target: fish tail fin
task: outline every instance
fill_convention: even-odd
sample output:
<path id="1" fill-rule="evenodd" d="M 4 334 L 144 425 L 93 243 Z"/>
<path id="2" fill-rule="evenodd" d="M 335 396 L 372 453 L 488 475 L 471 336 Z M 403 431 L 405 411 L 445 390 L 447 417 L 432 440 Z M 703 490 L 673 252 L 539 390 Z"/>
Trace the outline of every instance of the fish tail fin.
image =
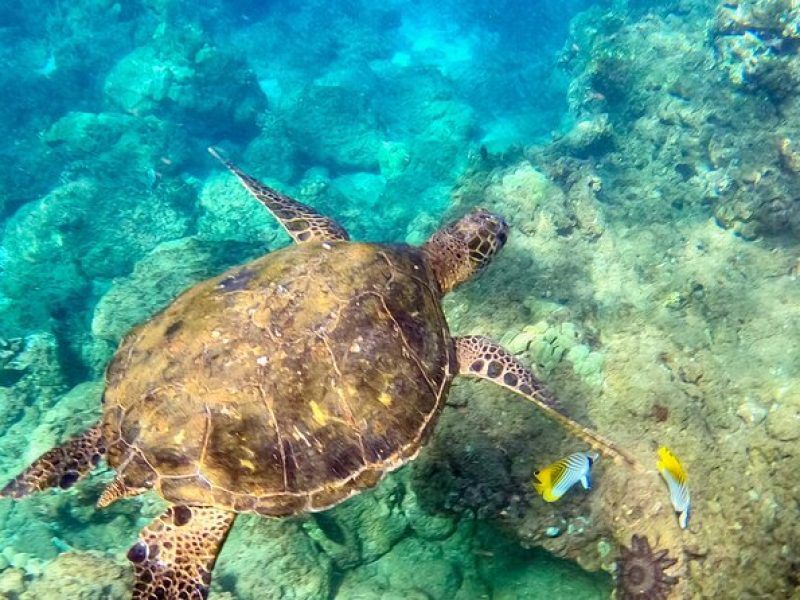
<path id="1" fill-rule="evenodd" d="M 679 524 L 682 529 L 686 529 L 688 526 L 690 511 L 688 507 L 685 510 L 679 513 Z"/>

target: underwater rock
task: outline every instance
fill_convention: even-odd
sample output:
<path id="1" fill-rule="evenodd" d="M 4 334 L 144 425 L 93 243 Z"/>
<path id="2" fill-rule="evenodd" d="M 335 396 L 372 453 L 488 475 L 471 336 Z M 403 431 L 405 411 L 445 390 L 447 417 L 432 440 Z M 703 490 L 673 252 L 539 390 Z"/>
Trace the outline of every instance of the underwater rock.
<path id="1" fill-rule="evenodd" d="M 404 487 L 397 475 L 390 475 L 378 488 L 360 495 L 326 513 L 321 514 L 312 522 L 306 523 L 305 528 L 308 533 L 340 569 L 350 568 L 358 564 L 371 563 L 391 550 L 394 545 L 407 534 L 409 522 L 402 508 Z"/>
<path id="2" fill-rule="evenodd" d="M 329 85 L 313 84 L 306 87 L 287 111 L 286 126 L 293 143 L 310 155 L 317 164 L 348 171 L 370 171 L 378 167 L 377 157 L 381 143 L 377 131 L 374 112 L 369 109 L 368 100 L 363 94 L 354 93 L 341 85 Z"/>
<path id="3" fill-rule="evenodd" d="M 795 402 L 800 315 L 796 297 L 796 217 L 800 193 L 795 170 L 797 101 L 790 95 L 778 103 L 758 88 L 744 90 L 733 85 L 714 46 L 708 17 L 720 2 L 696 1 L 679 3 L 636 2 L 637 10 L 606 11 L 597 6 L 578 18 L 566 51 L 572 71 L 571 100 L 576 121 L 607 113 L 614 143 L 586 158 L 566 155 L 552 143 L 526 150 L 526 161 L 497 168 L 479 165 L 459 187 L 460 211 L 484 201 L 483 191 L 493 185 L 492 206 L 508 213 L 512 232 L 498 272 L 488 271 L 473 293 L 466 289 L 447 307 L 454 329 L 490 331 L 523 355 L 537 349 L 540 376 L 566 410 L 632 452 L 645 468 L 639 473 L 599 460 L 591 493 L 575 489 L 558 502 L 548 505 L 528 492 L 522 514 L 507 510 L 501 522 L 520 541 L 578 561 L 583 568 L 611 571 L 619 549 L 637 533 L 680 561 L 672 573 L 681 575 L 672 592 L 676 597 L 791 597 L 800 530 L 784 510 L 798 503 L 796 435 Z M 448 404 L 457 417 L 444 413 L 437 434 L 447 449 L 443 455 L 435 437 L 427 452 L 437 455 L 440 468 L 465 475 L 458 446 L 472 445 L 477 431 L 508 451 L 508 473 L 521 488 L 528 485 L 531 471 L 576 449 L 534 416 L 515 432 L 502 411 L 511 408 L 460 384 L 452 390 Z M 514 201 L 527 191 L 542 188 L 533 181 L 519 192 L 499 182 L 517 169 L 539 171 L 556 189 L 577 225 L 561 234 Z M 664 444 L 673 449 L 687 467 L 694 509 L 687 531 L 679 529 L 664 483 L 655 472 L 655 449 Z M 600 347 L 602 360 L 592 367 L 602 385 L 592 386 L 568 362 L 571 350 L 578 363 Z M 746 472 L 753 493 L 719 494 L 720 485 L 737 486 Z M 498 470 L 493 451 L 477 446 L 492 471 Z M 441 489 L 460 482 L 426 473 Z M 586 339 L 560 339 L 560 324 Z M 487 302 L 485 296 L 503 288 L 503 302 Z M 551 525 L 567 533 L 552 539 L 544 534 Z M 484 405 L 493 407 L 495 419 L 481 418 Z M 420 495 L 422 503 L 438 499 L 435 491 Z M 794 61 L 794 46 L 787 44 L 781 52 Z M 531 440 L 530 447 L 514 441 L 516 434 Z M 537 332 L 519 323 L 547 325 Z M 605 88 L 594 87 L 609 73 Z"/>
<path id="4" fill-rule="evenodd" d="M 219 242 L 259 242 L 263 245 L 279 244 L 288 237 L 267 211 L 243 187 L 235 178 L 226 173 L 221 173 L 207 179 L 200 193 L 199 204 L 202 211 L 197 222 L 197 239 Z"/>
<path id="5" fill-rule="evenodd" d="M 428 449 L 412 466 L 410 485 L 416 493 L 422 509 L 433 514 L 439 513 L 476 516 L 481 519 L 495 517 L 520 510 L 523 493 L 521 484 L 511 474 L 511 460 L 505 450 L 483 435 L 466 434 L 461 428 L 469 428 L 470 424 L 453 416 L 442 419 L 436 439 L 429 444 Z"/>
<path id="6" fill-rule="evenodd" d="M 82 432 L 97 421 L 100 416 L 101 408 L 101 399 L 105 382 L 97 381 L 78 384 L 60 397 L 54 408 L 46 413 L 39 424 L 30 434 L 31 443 L 26 454 L 27 459 L 31 461 L 50 449 L 58 445 L 62 440 Z"/>
<path id="7" fill-rule="evenodd" d="M 518 217 L 519 227 L 522 232 L 531 235 L 541 231 L 564 233 L 570 231 L 575 225 L 575 218 L 567 205 L 563 191 L 544 174 L 529 164 L 523 163 L 493 174 L 493 180 L 485 191 L 486 199 L 489 205 L 504 213 Z"/>
<path id="8" fill-rule="evenodd" d="M 409 224 L 406 231 L 405 242 L 409 244 L 419 245 L 425 242 L 439 226 L 439 219 L 427 212 L 419 212 Z"/>
<path id="9" fill-rule="evenodd" d="M 137 260 L 161 241 L 185 235 L 190 221 L 180 206 L 192 192 L 191 187 L 180 184 L 159 186 L 153 190 L 121 180 L 118 187 L 106 181 L 82 177 L 60 185 L 43 198 L 26 204 L 6 222 L 3 239 L 3 276 L 0 280 L 0 289 L 15 303 L 4 310 L 12 323 L 57 327 L 62 350 L 74 383 L 85 377 L 94 377 L 102 371 L 101 358 L 94 354 L 88 337 L 87 324 L 92 308 L 107 284 L 105 280 L 128 274 Z"/>
<path id="10" fill-rule="evenodd" d="M 299 150 L 292 142 L 288 131 L 280 118 L 274 112 L 267 112 L 259 119 L 260 133 L 250 141 L 244 152 L 242 163 L 255 166 L 255 175 L 264 174 L 262 181 L 272 181 L 279 182 L 283 185 L 290 183 L 297 176 L 298 166 L 301 162 L 299 158 Z M 273 224 L 275 219 L 270 219 Z"/>
<path id="11" fill-rule="evenodd" d="M 778 441 L 787 442 L 797 440 L 800 436 L 800 395 L 794 398 L 788 397 L 774 404 L 768 413 L 766 419 L 766 430 L 769 435 Z"/>
<path id="12" fill-rule="evenodd" d="M 555 151 L 573 155 L 579 158 L 587 158 L 594 154 L 603 154 L 609 150 L 613 140 L 613 134 L 608 114 L 601 113 L 577 121 L 571 130 L 562 138 L 554 142 L 552 149 Z"/>
<path id="13" fill-rule="evenodd" d="M 31 438 L 31 433 L 48 413 L 56 407 L 61 395 L 66 389 L 66 379 L 60 363 L 58 342 L 51 333 L 30 334 L 22 341 L 14 341 L 6 344 L 3 358 L 0 362 L 0 371 L 6 380 L 0 387 L 0 453 L 0 481 L 9 479 L 33 458 L 37 458 L 39 447 L 31 447 L 31 442 L 39 443 Z"/>
<path id="14" fill-rule="evenodd" d="M 761 404 L 757 399 L 748 397 L 740 404 L 737 410 L 737 414 L 747 425 L 757 425 L 763 422 L 768 414 L 768 409 Z"/>
<path id="15" fill-rule="evenodd" d="M 68 169 L 76 173 L 86 171 L 86 161 L 93 161 L 91 175 L 96 178 L 110 178 L 120 187 L 127 178 L 135 186 L 156 187 L 165 176 L 177 174 L 178 170 L 191 156 L 190 145 L 185 131 L 151 115 L 137 116 L 112 112 L 93 113 L 76 111 L 68 113 L 55 122 L 44 134 L 43 139 L 69 161 L 76 161 Z M 102 165 L 119 165 L 125 168 L 105 170 L 97 167 L 98 162 Z"/>
<path id="16" fill-rule="evenodd" d="M 264 251 L 262 244 L 248 244 L 241 242 L 219 242 L 207 241 L 193 237 L 188 237 L 160 244 L 147 256 L 137 263 L 131 275 L 116 280 L 95 307 L 92 323 L 92 333 L 99 338 L 117 341 L 136 324 L 146 319 L 165 306 L 182 291 L 197 282 L 220 273 L 229 266 L 243 262 Z"/>
<path id="17" fill-rule="evenodd" d="M 672 218 L 687 209 L 699 211 L 710 205 L 719 224 L 747 238 L 800 231 L 800 186 L 792 168 L 791 140 L 800 135 L 794 116 L 800 109 L 796 91 L 800 77 L 800 56 L 791 24 L 797 21 L 797 8 L 776 0 L 757 2 L 698 2 L 687 3 L 678 20 L 668 7 L 653 6 L 640 13 L 594 9 L 575 19 L 562 61 L 571 70 L 570 105 L 579 124 L 607 118 L 612 127 L 605 142 L 592 155 L 606 191 L 608 186 L 625 187 L 628 192 L 620 205 L 639 219 Z M 567 137 L 548 148 L 542 168 L 551 173 L 560 153 L 569 152 Z M 708 12 L 716 7 L 717 20 L 708 23 Z"/>
<path id="18" fill-rule="evenodd" d="M 71 305 L 73 301 L 88 293 L 88 282 L 81 270 L 75 248 L 68 245 L 65 249 L 65 236 L 81 225 L 81 213 L 86 209 L 80 199 L 93 195 L 96 189 L 90 181 L 82 180 L 59 187 L 43 199 L 26 204 L 6 222 L 3 237 L 3 277 L 1 283 L 4 293 L 13 299 L 26 299 L 27 309 L 32 311 L 35 318 L 45 321 L 47 312 Z"/>
<path id="19" fill-rule="evenodd" d="M 385 210 L 382 196 L 386 188 L 386 180 L 383 176 L 370 173 L 358 172 L 334 178 L 330 183 L 334 191 L 346 197 L 348 201 L 358 206 L 360 211 L 372 212 L 378 210 Z"/>
<path id="20" fill-rule="evenodd" d="M 427 540 L 440 540 L 445 539 L 451 535 L 455 530 L 458 522 L 453 518 L 449 516 L 429 513 L 419 504 L 419 500 L 415 491 L 409 486 L 405 491 L 402 502 L 402 508 L 410 526 L 418 536 Z"/>
<path id="21" fill-rule="evenodd" d="M 44 598 L 73 598 L 81 600 L 125 600 L 129 597 L 132 584 L 132 573 L 127 565 L 107 554 L 91 551 L 86 552 L 72 552 L 61 554 L 47 564 L 42 571 L 26 583 L 23 590 L 16 592 L 18 600 L 36 600 Z"/>
<path id="22" fill-rule="evenodd" d="M 372 598 L 428 600 L 446 600 L 456 598 L 464 578 L 457 557 L 457 547 L 449 551 L 447 547 L 434 542 L 429 542 L 416 537 L 406 537 L 395 545 L 390 552 L 375 561 L 365 565 L 346 574 L 338 590 L 338 595 L 344 598 Z"/>
<path id="23" fill-rule="evenodd" d="M 574 371 L 586 384 L 599 388 L 603 380 L 603 356 L 601 352 L 592 349 L 584 340 L 584 335 L 576 324 L 566 321 L 553 323 L 544 320 L 532 325 L 526 326 L 510 340 L 509 349 L 518 354 L 528 354 L 543 375 L 550 375 L 563 360 L 571 364 Z"/>
<path id="24" fill-rule="evenodd" d="M 266 100 L 255 76 L 238 56 L 209 44 L 201 31 L 190 23 L 179 30 L 168 27 L 157 33 L 149 46 L 140 46 L 119 61 L 107 75 L 104 85 L 104 92 L 110 106 L 127 113 L 140 116 L 151 114 L 178 122 L 205 137 L 255 131 L 257 117 L 266 107 Z"/>
<path id="25" fill-rule="evenodd" d="M 381 175 L 388 180 L 394 179 L 400 176 L 405 172 L 411 161 L 410 151 L 407 144 L 402 142 L 395 142 L 385 141 L 381 143 L 378 152 L 378 162 Z"/>
<path id="26" fill-rule="evenodd" d="M 14 598 L 20 595 L 25 589 L 24 573 L 21 569 L 15 568 L 4 568 L 0 573 L 0 594 L 5 594 L 4 599 L 7 597 Z"/>
<path id="27" fill-rule="evenodd" d="M 297 522 L 267 519 L 251 516 L 242 516 L 235 525 L 220 555 L 212 585 L 212 598 L 226 591 L 236 600 L 306 600 L 330 597 L 331 589 L 332 564 L 328 557 L 316 549 L 312 540 L 304 534 Z"/>

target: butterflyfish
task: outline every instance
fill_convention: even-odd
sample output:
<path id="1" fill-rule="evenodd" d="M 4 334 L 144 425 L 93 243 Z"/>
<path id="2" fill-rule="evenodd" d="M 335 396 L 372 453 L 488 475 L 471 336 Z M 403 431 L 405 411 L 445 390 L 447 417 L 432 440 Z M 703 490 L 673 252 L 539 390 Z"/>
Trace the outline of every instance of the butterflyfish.
<path id="1" fill-rule="evenodd" d="M 678 517 L 680 527 L 684 529 L 688 526 L 691 508 L 690 494 L 687 483 L 686 473 L 680 462 L 669 449 L 665 447 L 661 447 L 658 451 L 659 459 L 657 465 L 658 470 L 667 484 L 669 491 L 671 502 Z"/>
<path id="2" fill-rule="evenodd" d="M 580 482 L 584 489 L 591 489 L 590 471 L 595 461 L 599 458 L 599 454 L 595 452 L 576 452 L 540 470 L 534 471 L 534 479 L 533 486 L 546 502 L 554 502 L 560 499 L 571 487 Z"/>

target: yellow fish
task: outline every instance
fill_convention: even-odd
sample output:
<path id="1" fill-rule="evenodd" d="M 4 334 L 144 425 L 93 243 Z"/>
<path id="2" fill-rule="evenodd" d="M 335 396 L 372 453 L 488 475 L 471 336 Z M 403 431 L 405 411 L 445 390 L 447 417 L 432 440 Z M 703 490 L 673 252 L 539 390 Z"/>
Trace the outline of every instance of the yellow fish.
<path id="1" fill-rule="evenodd" d="M 691 509 L 691 503 L 689 490 L 687 484 L 687 480 L 686 473 L 679 461 L 668 448 L 662 446 L 658 451 L 659 459 L 657 463 L 657 467 L 660 473 L 666 482 L 669 490 L 671 502 L 678 516 L 680 527 L 684 529 L 687 527 Z"/>
<path id="2" fill-rule="evenodd" d="M 546 502 L 556 502 L 577 482 L 581 483 L 584 489 L 591 489 L 590 471 L 595 461 L 599 458 L 599 454 L 594 452 L 576 452 L 540 470 L 534 471 L 534 488 Z"/>

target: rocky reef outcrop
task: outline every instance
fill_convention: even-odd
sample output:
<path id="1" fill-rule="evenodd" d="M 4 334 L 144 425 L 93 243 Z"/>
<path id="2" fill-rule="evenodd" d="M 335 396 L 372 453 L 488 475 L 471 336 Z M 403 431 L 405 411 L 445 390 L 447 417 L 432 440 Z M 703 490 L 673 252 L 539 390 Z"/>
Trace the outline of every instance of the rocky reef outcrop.
<path id="1" fill-rule="evenodd" d="M 498 168 L 483 161 L 456 192 L 456 212 L 479 202 L 508 213 L 514 233 L 497 267 L 476 288 L 504 291 L 505 311 L 495 311 L 493 298 L 468 290 L 448 302 L 459 332 L 488 331 L 508 341 L 545 376 L 567 409 L 635 453 L 644 469 L 639 473 L 599 461 L 592 494 L 575 493 L 550 506 L 528 493 L 525 513 L 501 512 L 501 518 L 520 540 L 578 560 L 583 566 L 614 571 L 618 548 L 638 533 L 679 561 L 666 575 L 678 578 L 674 597 L 790 597 L 797 592 L 798 530 L 791 515 L 800 497 L 791 475 L 800 465 L 796 445 L 800 404 L 796 288 L 799 179 L 792 165 L 797 122 L 795 97 L 759 82 L 771 68 L 793 69 L 797 59 L 791 38 L 796 9 L 783 2 L 687 2 L 629 2 L 626 9 L 593 8 L 575 19 L 561 61 L 571 73 L 570 102 L 575 125 L 549 143 L 530 147 L 521 163 Z M 576 447 L 511 399 L 460 387 L 454 394 L 480 435 L 445 417 L 442 439 L 452 430 L 463 441 L 454 464 L 467 460 L 467 449 L 489 429 L 510 459 L 505 472 L 521 477 Z M 680 529 L 655 466 L 657 447 L 667 444 L 687 466 L 694 510 L 688 530 Z M 754 36 L 763 47 L 754 60 L 778 63 L 743 69 L 741 57 L 730 49 Z M 590 369 L 571 359 L 594 356 Z M 776 79 L 790 91 L 793 79 L 782 75 Z M 519 430 L 535 432 L 534 445 Z"/>

